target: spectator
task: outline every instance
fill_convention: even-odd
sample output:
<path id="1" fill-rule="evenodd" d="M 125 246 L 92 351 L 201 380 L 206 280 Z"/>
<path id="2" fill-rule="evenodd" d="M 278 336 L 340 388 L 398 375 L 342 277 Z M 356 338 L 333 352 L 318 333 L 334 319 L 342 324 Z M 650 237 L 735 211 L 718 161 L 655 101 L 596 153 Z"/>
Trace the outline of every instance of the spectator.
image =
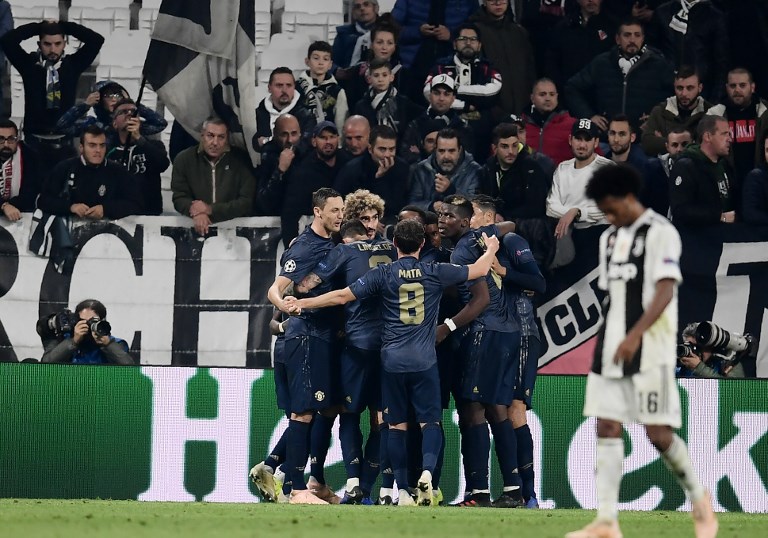
<path id="1" fill-rule="evenodd" d="M 381 197 L 385 202 L 385 211 L 381 224 L 390 224 L 394 222 L 397 211 L 407 203 L 408 195 L 408 179 L 409 171 L 408 164 L 401 158 L 396 156 L 397 139 L 394 131 L 390 126 L 382 125 L 373 127 L 370 133 L 368 149 L 343 167 L 336 179 L 333 188 L 343 196 L 360 189 L 365 189 Z"/>
<path id="2" fill-rule="evenodd" d="M 551 159 L 556 165 L 572 157 L 569 139 L 572 126 L 576 120 L 567 111 L 559 108 L 558 92 L 553 80 L 546 78 L 541 78 L 534 84 L 530 98 L 532 104 L 529 112 L 522 115 L 526 141 L 530 140 L 530 147 L 542 153 Z"/>
<path id="3" fill-rule="evenodd" d="M 603 0 L 577 0 L 579 10 L 565 17 L 554 27 L 552 40 L 545 49 L 544 53 L 546 60 L 544 71 L 559 88 L 563 88 L 569 79 L 584 68 L 595 58 L 599 55 L 610 51 L 613 47 L 615 42 L 612 38 L 616 33 L 617 28 L 615 20 L 602 10 Z"/>
<path id="4" fill-rule="evenodd" d="M 483 0 L 483 6 L 470 17 L 469 22 L 474 23 L 479 31 L 485 55 L 499 72 L 504 83 L 499 94 L 499 107 L 503 113 L 521 114 L 528 100 L 528 93 L 536 77 L 536 68 L 533 50 L 526 30 L 516 22 L 509 1 Z"/>
<path id="5" fill-rule="evenodd" d="M 99 125 L 91 125 L 82 132 L 80 138 L 80 157 L 74 157 L 58 163 L 44 180 L 40 195 L 37 200 L 37 207 L 43 211 L 52 215 L 67 216 L 75 215 L 80 218 L 99 220 L 104 218 L 117 219 L 132 215 L 142 214 L 143 210 L 140 191 L 122 166 L 106 159 L 106 133 Z"/>
<path id="6" fill-rule="evenodd" d="M 297 236 L 299 231 L 298 222 L 302 215 L 312 215 L 312 193 L 324 187 L 332 187 L 340 171 L 347 162 L 346 157 L 338 152 L 339 134 L 337 127 L 331 122 L 325 122 L 318 123 L 312 134 L 311 145 L 313 149 L 294 167 L 283 177 L 284 187 L 284 194 L 282 207 L 280 211 L 282 235 L 284 246 L 288 247 L 292 239 Z"/>
<path id="7" fill-rule="evenodd" d="M 273 138 L 263 146 L 261 154 L 261 163 L 257 170 L 257 186 L 254 207 L 258 213 L 265 215 L 279 215 L 282 207 L 285 194 L 285 184 L 284 179 L 298 164 L 307 152 L 306 144 L 302 138 L 299 123 L 295 116 L 288 114 L 279 116 L 275 123 Z"/>
<path id="8" fill-rule="evenodd" d="M 24 85 L 25 105 L 23 127 L 25 142 L 39 153 L 43 162 L 50 166 L 71 155 L 72 151 L 69 139 L 56 131 L 56 123 L 63 113 L 74 105 L 79 77 L 91 64 L 98 54 L 104 41 L 102 36 L 86 27 L 73 22 L 58 22 L 44 21 L 23 25 L 6 33 L 0 40 L 0 44 L 7 58 L 20 74 Z M 73 54 L 64 55 L 65 37 L 68 33 L 81 41 L 81 47 Z M 34 36 L 39 36 L 37 51 L 28 54 L 21 46 L 21 42 Z"/>
<path id="9" fill-rule="evenodd" d="M 611 161 L 595 153 L 598 143 L 599 131 L 596 124 L 588 118 L 583 118 L 574 123 L 570 140 L 574 158 L 563 162 L 556 168 L 553 178 L 552 189 L 546 201 L 546 215 L 559 219 L 555 229 L 555 237 L 562 238 L 568 233 L 572 224 L 577 229 L 607 223 L 603 214 L 594 202 L 586 196 L 586 186 L 594 171 L 603 166 L 612 165 Z"/>
<path id="10" fill-rule="evenodd" d="M 472 198 L 478 191 L 481 166 L 475 162 L 471 154 L 466 152 L 461 145 L 459 135 L 454 129 L 443 129 L 438 134 L 434 153 L 428 158 L 416 164 L 411 172 L 411 181 L 409 203 L 420 207 L 426 210 L 431 210 L 436 202 L 441 202 L 446 197 L 453 194 L 459 194 Z"/>
<path id="11" fill-rule="evenodd" d="M 408 75 L 408 82 L 404 91 L 414 102 L 418 102 L 425 79 L 429 71 L 439 59 L 451 53 L 451 38 L 458 27 L 466 21 L 478 7 L 477 0 L 398 0 L 392 10 L 392 15 L 402 28 L 402 33 L 399 41 L 401 58 Z"/>
<path id="12" fill-rule="evenodd" d="M 108 138 L 108 158 L 119 163 L 126 169 L 142 192 L 144 212 L 148 215 L 160 215 L 163 211 L 163 203 L 161 191 L 161 175 L 170 165 L 165 145 L 160 140 L 149 140 L 141 132 L 142 124 L 139 109 L 133 100 L 125 98 L 118 102 L 114 109 L 111 127 L 114 135 Z"/>
<path id="13" fill-rule="evenodd" d="M 11 9 L 11 6 L 7 0 L 0 0 L 0 38 L 15 27 Z M 0 46 L 0 81 L 5 79 L 6 64 L 5 57 L 2 46 Z M 2 89 L 0 86 L 0 104 L 3 103 Z M 0 115 L 6 115 L 4 108 L 0 111 Z"/>
<path id="14" fill-rule="evenodd" d="M 201 235 L 206 235 L 211 224 L 239 217 L 250 216 L 255 188 L 255 181 L 249 158 L 243 151 L 230 147 L 228 127 L 224 121 L 216 117 L 210 117 L 202 125 L 199 146 L 184 149 L 173 162 L 171 185 L 173 205 L 178 212 L 193 219 L 195 231 Z"/>
<path id="15" fill-rule="evenodd" d="M 723 13 L 708 0 L 670 0 L 655 9 L 652 21 L 648 28 L 650 41 L 671 61 L 676 69 L 684 65 L 690 65 L 695 69 L 704 88 L 704 98 L 713 102 L 720 102 L 728 68 L 729 48 L 726 19 Z"/>
<path id="16" fill-rule="evenodd" d="M 743 220 L 747 223 L 764 226 L 768 225 L 768 131 L 763 133 L 760 144 L 763 149 L 763 157 L 759 166 L 750 172 L 746 177 L 744 183 L 742 203 L 743 209 Z M 0 152 L 0 157 L 2 157 L 2 152 Z"/>
<path id="17" fill-rule="evenodd" d="M 565 15 L 565 2 L 546 0 L 515 0 L 513 4 L 516 18 L 528 32 L 534 51 L 536 64 L 539 71 L 537 76 L 545 76 L 544 67 L 546 63 L 545 54 L 555 38 L 555 29 Z"/>
<path id="18" fill-rule="evenodd" d="M 349 159 L 363 155 L 369 149 L 370 125 L 368 121 L 364 116 L 358 115 L 353 115 L 346 120 L 343 126 L 343 151 L 345 151 Z"/>
<path id="19" fill-rule="evenodd" d="M 79 303 L 75 308 L 74 316 L 79 320 L 71 327 L 71 333 L 56 333 L 49 328 L 52 320 L 61 314 L 55 314 L 42 319 L 38 323 L 38 329 L 44 348 L 44 353 L 40 361 L 44 363 L 102 364 L 134 365 L 134 361 L 130 355 L 128 343 L 111 335 L 111 325 L 106 321 L 107 311 L 103 303 L 94 299 L 88 299 Z"/>
<path id="20" fill-rule="evenodd" d="M 616 37 L 617 46 L 614 50 L 600 54 L 566 83 L 567 104 L 572 115 L 583 118 L 590 118 L 601 131 L 607 130 L 607 120 L 617 114 L 626 114 L 633 126 L 638 128 L 651 108 L 664 99 L 673 80 L 672 66 L 661 54 L 645 45 L 643 28 L 640 23 L 634 20 L 628 20 L 620 25 Z"/>
<path id="21" fill-rule="evenodd" d="M 641 148 L 637 145 L 635 145 L 636 135 L 633 128 L 628 119 L 625 115 L 616 115 L 610 121 L 608 127 L 608 140 L 609 150 L 604 156 L 616 163 L 626 163 L 634 167 L 644 178 L 646 170 L 647 159 Z"/>
<path id="22" fill-rule="evenodd" d="M 336 32 L 332 52 L 334 63 L 341 68 L 347 68 L 358 63 L 367 56 L 370 45 L 370 31 L 378 18 L 379 10 L 378 0 L 353 0 L 352 9 L 352 21 L 348 24 L 336 27 Z"/>
<path id="23" fill-rule="evenodd" d="M 711 379 L 736 378 L 742 378 L 746 376 L 743 365 L 739 362 L 733 364 L 732 357 L 726 357 L 711 348 L 697 345 L 696 333 L 699 323 L 691 323 L 686 326 L 682 333 L 683 342 L 690 344 L 687 355 L 678 358 L 678 365 L 677 377 L 687 377 Z"/>
<path id="24" fill-rule="evenodd" d="M 342 126 L 348 114 L 348 106 L 345 92 L 330 72 L 333 63 L 331 53 L 332 49 L 330 44 L 324 41 L 316 41 L 309 46 L 305 63 L 309 69 L 303 72 L 297 81 L 302 95 L 302 105 L 315 116 L 317 123 L 324 121 L 330 121 Z"/>
<path id="25" fill-rule="evenodd" d="M 503 216 L 508 220 L 527 218 L 545 217 L 546 212 L 546 200 L 551 187 L 551 180 L 524 149 L 524 145 L 518 140 L 519 127 L 509 123 L 501 123 L 493 131 L 492 155 L 482 168 L 480 176 L 479 192 L 503 200 Z"/>
<path id="26" fill-rule="evenodd" d="M 390 14 L 383 14 L 376 22 L 370 32 L 370 49 L 361 62 L 352 64 L 348 69 L 338 69 L 335 76 L 345 90 L 348 102 L 352 107 L 361 99 L 368 89 L 369 84 L 367 78 L 370 62 L 376 60 L 386 60 L 390 65 L 395 76 L 394 86 L 399 88 L 399 75 L 402 67 L 399 62 L 397 45 L 400 29 L 397 23 Z"/>
<path id="27" fill-rule="evenodd" d="M 670 175 L 672 167 L 685 148 L 691 144 L 693 138 L 691 132 L 681 127 L 675 127 L 667 136 L 665 144 L 666 153 L 648 159 L 647 178 L 645 189 L 641 191 L 641 201 L 645 207 L 649 207 L 661 215 L 669 215 L 669 201 Z"/>
<path id="28" fill-rule="evenodd" d="M 123 99 L 130 98 L 129 94 L 123 86 L 111 80 L 106 80 L 95 83 L 94 91 L 89 94 L 83 103 L 76 104 L 64 113 L 56 124 L 56 131 L 71 136 L 78 136 L 83 129 L 89 125 L 97 123 L 106 130 L 111 129 L 112 119 L 116 104 Z M 167 121 L 158 113 L 141 104 L 137 104 L 138 114 L 141 119 L 141 134 L 145 136 L 153 135 L 162 132 L 167 126 Z M 87 113 L 92 110 L 93 116 Z"/>
<path id="29" fill-rule="evenodd" d="M 734 166 L 737 179 L 741 181 L 760 162 L 762 150 L 756 143 L 768 129 L 768 101 L 759 98 L 755 93 L 755 85 L 750 72 L 744 69 L 738 68 L 728 71 L 726 88 L 727 98 L 724 104 L 716 105 L 708 110 L 706 114 L 725 117 L 728 122 L 732 140 L 730 157 Z"/>
<path id="30" fill-rule="evenodd" d="M 663 152 L 667 134 L 674 129 L 680 127 L 694 132 L 698 123 L 704 113 L 713 106 L 701 96 L 702 85 L 696 72 L 689 66 L 683 66 L 676 74 L 674 80 L 674 95 L 654 107 L 651 111 L 648 119 L 642 129 L 641 143 L 644 151 L 649 155 L 656 155 Z"/>
<path id="31" fill-rule="evenodd" d="M 409 124 L 400 142 L 400 148 L 399 155 L 411 164 L 427 158 L 431 151 L 425 153 L 423 142 L 426 135 L 447 127 L 457 130 L 460 135 L 462 146 L 468 151 L 473 152 L 473 137 L 466 123 L 452 106 L 455 100 L 455 80 L 446 73 L 432 77 L 430 84 L 431 88 L 428 95 L 429 107 Z"/>
<path id="32" fill-rule="evenodd" d="M 698 225 L 735 222 L 739 214 L 740 194 L 740 186 L 727 159 L 732 139 L 727 120 L 723 117 L 707 114 L 700 122 L 697 129 L 698 144 L 689 145 L 675 163 L 671 171 L 670 208 L 672 219 L 676 225 Z"/>
<path id="33" fill-rule="evenodd" d="M 551 180 L 556 166 L 554 162 L 551 158 L 540 151 L 536 150 L 527 144 L 527 137 L 526 124 L 523 119 L 515 115 L 510 115 L 505 121 L 518 127 L 518 137 L 519 141 L 524 147 L 521 151 L 526 152 L 541 168 L 547 177 Z"/>
<path id="34" fill-rule="evenodd" d="M 18 126 L 9 119 L 0 119 L 0 208 L 4 216 L 12 222 L 21 219 L 21 212 L 32 212 L 35 208 L 35 201 L 40 191 L 42 179 L 39 168 L 39 159 L 19 138 Z"/>
<path id="35" fill-rule="evenodd" d="M 764 93 L 768 87 L 768 71 L 765 60 L 768 56 L 768 3 L 763 0 L 743 0 L 739 2 L 722 1 L 718 6 L 726 15 L 730 49 L 728 56 L 733 64 L 745 68 L 753 73 L 756 86 Z"/>
<path id="36" fill-rule="evenodd" d="M 388 61 L 378 58 L 370 63 L 368 69 L 368 78 L 370 87 L 363 98 L 358 101 L 354 108 L 354 113 L 365 117 L 371 126 L 380 125 L 387 125 L 393 128 L 400 138 L 409 123 L 421 112 L 420 108 L 403 95 L 398 92 L 394 85 L 394 75 Z"/>
<path id="37" fill-rule="evenodd" d="M 301 93 L 297 92 L 293 73 L 288 67 L 277 67 L 270 73 L 268 88 L 269 95 L 260 102 L 256 110 L 257 132 L 253 141 L 253 147 L 258 150 L 271 139 L 275 120 L 282 114 L 290 113 L 298 119 L 303 133 L 311 132 L 316 122 L 315 116 L 301 102 Z"/>

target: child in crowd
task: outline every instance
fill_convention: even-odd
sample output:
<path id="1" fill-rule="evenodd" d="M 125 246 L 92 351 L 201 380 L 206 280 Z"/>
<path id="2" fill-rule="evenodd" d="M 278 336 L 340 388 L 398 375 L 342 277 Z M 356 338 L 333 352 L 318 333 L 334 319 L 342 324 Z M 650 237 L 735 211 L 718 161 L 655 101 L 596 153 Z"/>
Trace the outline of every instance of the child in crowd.
<path id="1" fill-rule="evenodd" d="M 332 46 L 324 41 L 316 41 L 309 46 L 305 63 L 309 69 L 302 73 L 297 81 L 303 104 L 306 108 L 314 113 L 318 124 L 324 121 L 330 121 L 339 126 L 343 125 L 348 114 L 348 104 L 345 90 L 341 87 L 333 75 L 329 73 L 333 64 L 332 57 Z"/>
<path id="2" fill-rule="evenodd" d="M 411 120 L 420 114 L 422 110 L 405 96 L 400 94 L 394 85 L 395 77 L 393 70 L 388 60 L 384 59 L 375 59 L 368 65 L 367 80 L 370 87 L 363 97 L 355 105 L 353 113 L 366 117 L 372 127 L 376 125 L 388 125 L 394 129 L 400 139 Z"/>

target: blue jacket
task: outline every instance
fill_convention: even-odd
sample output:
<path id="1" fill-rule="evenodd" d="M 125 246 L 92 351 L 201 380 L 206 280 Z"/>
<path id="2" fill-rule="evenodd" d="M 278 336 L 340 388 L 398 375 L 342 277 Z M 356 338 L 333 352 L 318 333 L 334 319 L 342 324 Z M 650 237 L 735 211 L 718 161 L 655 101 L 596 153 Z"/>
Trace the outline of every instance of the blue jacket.
<path id="1" fill-rule="evenodd" d="M 419 30 L 420 26 L 427 23 L 435 24 L 435 21 L 429 21 L 431 0 L 397 0 L 391 12 L 392 16 L 402 27 L 398 42 L 398 47 L 401 61 L 406 68 L 410 68 L 424 39 Z M 452 33 L 472 15 L 478 8 L 478 2 L 474 0 L 444 0 L 447 5 L 443 23 Z"/>
<path id="2" fill-rule="evenodd" d="M 346 68 L 350 67 L 352 56 L 358 40 L 363 34 L 358 31 L 357 23 L 352 23 L 336 27 L 337 34 L 334 40 L 332 51 L 332 58 L 334 63 L 337 67 Z"/>
<path id="3" fill-rule="evenodd" d="M 416 205 L 425 210 L 429 210 L 435 201 L 440 201 L 451 194 L 461 194 L 471 197 L 478 193 L 482 167 L 475 161 L 470 153 L 464 151 L 460 161 L 452 174 L 443 173 L 452 181 L 446 193 L 438 193 L 435 189 L 435 175 L 442 172 L 436 162 L 434 153 L 428 158 L 414 165 L 411 172 L 411 189 L 408 203 Z"/>
<path id="4" fill-rule="evenodd" d="M 748 173 L 744 181 L 742 204 L 743 212 L 742 217 L 745 222 L 757 225 L 768 225 L 768 166 L 764 164 Z"/>

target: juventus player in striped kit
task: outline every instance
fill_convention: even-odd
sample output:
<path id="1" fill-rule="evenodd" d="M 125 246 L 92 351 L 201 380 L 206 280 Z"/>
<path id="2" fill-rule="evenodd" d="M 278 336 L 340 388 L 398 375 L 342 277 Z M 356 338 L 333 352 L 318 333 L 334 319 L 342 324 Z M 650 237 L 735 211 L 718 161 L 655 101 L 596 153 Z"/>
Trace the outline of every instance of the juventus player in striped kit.
<path id="1" fill-rule="evenodd" d="M 644 425 L 648 437 L 691 500 L 696 538 L 713 538 L 717 535 L 718 524 L 711 507 L 710 495 L 701 485 L 691 464 L 686 444 L 672 429 L 681 427 L 680 401 L 674 374 L 677 331 L 677 287 L 682 279 L 679 266 L 681 240 L 676 230 L 667 219 L 642 206 L 637 197 L 641 183 L 640 175 L 631 166 L 619 165 L 598 169 L 587 184 L 586 195 L 595 201 L 611 225 L 600 237 L 599 287 L 608 292 L 603 309 L 604 323 L 599 334 L 592 369 L 587 381 L 584 415 L 597 417 L 597 453 L 596 482 L 598 498 L 598 517 L 583 529 L 566 534 L 566 538 L 621 538 L 617 509 L 624 454 L 621 423 L 636 422 Z"/>

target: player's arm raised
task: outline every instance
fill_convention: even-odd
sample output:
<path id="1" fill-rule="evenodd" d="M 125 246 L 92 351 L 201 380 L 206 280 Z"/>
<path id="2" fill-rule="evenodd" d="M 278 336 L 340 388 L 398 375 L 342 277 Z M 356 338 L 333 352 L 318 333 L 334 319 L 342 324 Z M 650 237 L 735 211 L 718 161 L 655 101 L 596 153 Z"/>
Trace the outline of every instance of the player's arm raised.
<path id="1" fill-rule="evenodd" d="M 473 263 L 468 266 L 469 271 L 468 280 L 473 280 L 485 276 L 490 271 L 495 255 L 499 248 L 499 241 L 497 237 L 493 235 L 489 237 L 484 232 L 482 236 L 486 249 L 482 256 Z"/>

